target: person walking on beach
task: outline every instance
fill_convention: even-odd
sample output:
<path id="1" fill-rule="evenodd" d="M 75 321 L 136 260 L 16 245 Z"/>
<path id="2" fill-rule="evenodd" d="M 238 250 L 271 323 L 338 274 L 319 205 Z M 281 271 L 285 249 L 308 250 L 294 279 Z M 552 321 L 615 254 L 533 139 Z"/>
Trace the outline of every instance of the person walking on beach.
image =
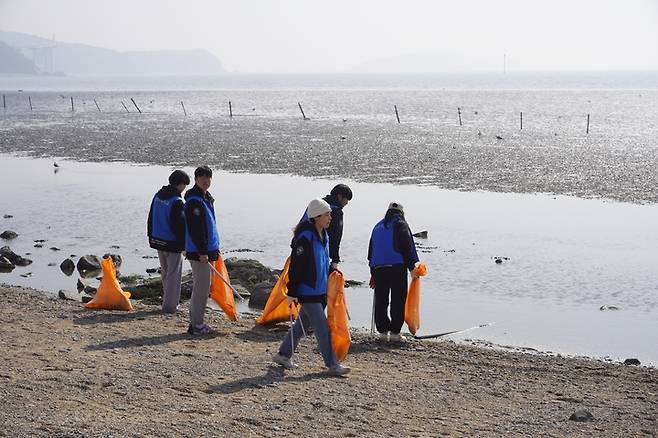
<path id="1" fill-rule="evenodd" d="M 350 369 L 339 363 L 332 349 L 331 335 L 325 313 L 327 301 L 327 285 L 330 265 L 327 230 L 332 220 L 332 209 L 326 201 L 318 198 L 309 202 L 307 210 L 308 219 L 303 218 L 295 228 L 291 248 L 288 289 L 288 302 L 290 306 L 301 305 L 299 316 L 285 336 L 272 360 L 287 369 L 292 369 L 296 367 L 292 360 L 293 353 L 301 337 L 312 327 L 325 365 L 329 370 L 329 375 L 340 376 L 349 373 Z"/>
<path id="2" fill-rule="evenodd" d="M 185 193 L 185 210 L 186 232 L 185 246 L 186 256 L 192 266 L 193 288 L 190 303 L 190 322 L 188 333 L 194 335 L 210 334 L 214 331 L 204 323 L 205 310 L 210 291 L 211 275 L 211 267 L 209 262 L 218 260 L 219 256 L 220 238 L 217 226 L 214 208 L 214 199 L 208 190 L 212 181 L 212 170 L 206 166 L 202 166 L 195 169 L 194 175 L 195 179 L 195 185 Z"/>
<path id="3" fill-rule="evenodd" d="M 150 247 L 157 250 L 160 265 L 163 288 L 162 311 L 166 313 L 175 313 L 180 300 L 182 271 L 182 253 L 185 243 L 185 229 L 184 202 L 181 195 L 186 186 L 190 184 L 190 177 L 183 170 L 174 170 L 168 178 L 169 184 L 161 188 L 153 197 L 149 212 L 147 224 L 147 232 Z"/>
<path id="4" fill-rule="evenodd" d="M 343 232 L 343 208 L 347 206 L 352 199 L 353 193 L 349 186 L 341 183 L 334 186 L 330 193 L 322 199 L 329 204 L 331 208 L 331 221 L 327 231 L 329 239 L 329 253 L 331 261 L 330 270 L 337 270 L 340 262 L 340 248 Z M 308 219 L 307 212 L 302 219 Z"/>
<path id="5" fill-rule="evenodd" d="M 407 271 L 415 278 L 413 270 L 419 260 L 411 231 L 405 219 L 403 207 L 399 202 L 391 202 L 383 219 L 374 226 L 369 244 L 368 257 L 371 274 L 371 287 L 374 287 L 375 301 L 374 309 L 375 325 L 382 339 L 387 339 L 390 333 L 390 341 L 403 341 L 400 333 L 405 317 L 404 311 L 407 292 Z M 390 294 L 390 319 L 388 314 L 389 300 Z"/>

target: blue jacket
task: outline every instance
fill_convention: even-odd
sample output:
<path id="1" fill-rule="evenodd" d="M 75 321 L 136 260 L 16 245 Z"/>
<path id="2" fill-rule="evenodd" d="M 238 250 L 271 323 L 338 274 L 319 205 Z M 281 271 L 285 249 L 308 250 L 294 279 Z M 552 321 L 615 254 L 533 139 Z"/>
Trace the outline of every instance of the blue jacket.
<path id="1" fill-rule="evenodd" d="M 372 232 L 369 247 L 368 258 L 371 269 L 383 266 L 404 265 L 411 271 L 419 260 L 411 232 L 408 225 L 401 214 L 390 214 L 389 220 L 383 219 L 375 225 Z"/>
<path id="2" fill-rule="evenodd" d="M 186 258 L 190 260 L 199 260 L 199 255 L 207 255 L 210 261 L 217 260 L 219 256 L 220 240 L 220 236 L 217 226 L 214 208 L 214 199 L 209 192 L 204 194 L 200 187 L 195 186 L 186 192 L 185 197 L 186 202 L 185 206 L 186 234 L 185 244 Z"/>
<path id="3" fill-rule="evenodd" d="M 178 253 L 182 252 L 184 248 L 185 238 L 184 201 L 177 189 L 174 186 L 168 185 L 162 187 L 154 196 L 150 207 L 147 225 L 147 234 L 149 238 L 150 247 L 159 250 Z"/>
<path id="4" fill-rule="evenodd" d="M 321 239 L 312 223 L 305 220 L 291 242 L 291 260 L 289 269 L 288 296 L 297 297 L 300 302 L 324 302 L 326 298 L 327 284 L 329 272 L 329 264 L 328 236 L 325 230 Z"/>

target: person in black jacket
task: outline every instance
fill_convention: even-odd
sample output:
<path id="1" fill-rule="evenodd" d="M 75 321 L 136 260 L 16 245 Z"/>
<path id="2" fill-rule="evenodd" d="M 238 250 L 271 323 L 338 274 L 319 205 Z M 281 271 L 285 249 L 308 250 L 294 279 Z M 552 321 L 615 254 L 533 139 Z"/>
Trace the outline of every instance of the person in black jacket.
<path id="1" fill-rule="evenodd" d="M 189 177 L 183 170 L 176 170 L 171 173 L 168 180 L 169 184 L 161 188 L 154 196 L 150 207 L 147 224 L 147 231 L 150 247 L 157 250 L 160 263 L 162 284 L 163 285 L 162 312 L 174 314 L 180 301 L 182 269 L 182 252 L 184 248 L 185 240 L 184 202 L 181 194 L 190 181 Z"/>
<path id="2" fill-rule="evenodd" d="M 368 257 L 371 273 L 371 287 L 374 283 L 375 305 L 375 323 L 377 330 L 383 339 L 388 338 L 389 331 L 391 340 L 401 341 L 400 331 L 404 322 L 404 313 L 407 291 L 407 270 L 415 277 L 413 270 L 419 261 L 411 231 L 405 219 L 402 205 L 397 202 L 391 202 L 384 218 L 376 224 L 373 229 L 369 245 Z M 390 298 L 390 319 L 388 314 L 389 294 Z"/>
<path id="3" fill-rule="evenodd" d="M 206 166 L 202 166 L 195 169 L 195 186 L 185 193 L 185 209 L 186 231 L 185 249 L 186 257 L 192 266 L 193 288 L 190 304 L 190 324 L 187 332 L 194 335 L 210 334 L 214 331 L 204 323 L 205 310 L 210 291 L 211 277 L 211 268 L 209 262 L 215 261 L 219 259 L 220 237 L 215 216 L 214 199 L 208 190 L 212 181 L 212 170 Z"/>
<path id="4" fill-rule="evenodd" d="M 339 252 L 343 233 L 343 208 L 347 206 L 352 199 L 353 195 L 352 191 L 346 184 L 338 184 L 331 190 L 330 194 L 322 198 L 331 206 L 331 222 L 327 231 L 329 239 L 329 253 L 331 261 L 331 270 L 336 270 L 341 260 Z"/>

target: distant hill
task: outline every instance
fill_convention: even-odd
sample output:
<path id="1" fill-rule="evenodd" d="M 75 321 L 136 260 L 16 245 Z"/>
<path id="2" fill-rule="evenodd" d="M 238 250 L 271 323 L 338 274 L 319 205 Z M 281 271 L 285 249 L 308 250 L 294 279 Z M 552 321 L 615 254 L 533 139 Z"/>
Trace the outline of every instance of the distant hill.
<path id="1" fill-rule="evenodd" d="M 14 49 L 0 40 L 0 74 L 35 74 L 37 70 L 33 62 L 20 53 L 20 51 Z"/>
<path id="2" fill-rule="evenodd" d="M 120 52 L 109 49 L 74 43 L 55 42 L 47 39 L 27 34 L 15 32 L 0 32 L 0 41 L 18 50 L 28 58 L 32 59 L 39 72 L 46 73 L 60 72 L 73 75 L 180 75 L 215 74 L 224 72 L 221 61 L 205 49 L 183 50 L 149 51 L 136 51 Z"/>

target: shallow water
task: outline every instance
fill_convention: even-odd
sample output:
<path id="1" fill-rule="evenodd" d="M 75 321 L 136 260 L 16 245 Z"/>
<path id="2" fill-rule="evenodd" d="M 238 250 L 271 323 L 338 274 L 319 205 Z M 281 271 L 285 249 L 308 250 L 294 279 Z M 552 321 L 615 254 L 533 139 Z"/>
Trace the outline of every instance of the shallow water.
<path id="1" fill-rule="evenodd" d="M 428 186 L 381 184 L 350 182 L 356 197 L 345 210 L 345 235 L 342 247 L 343 268 L 347 278 L 368 282 L 366 255 L 369 233 L 392 199 L 404 203 L 412 230 L 429 230 L 429 239 L 417 239 L 430 273 L 422 281 L 421 335 L 454 330 L 491 322 L 496 324 L 450 337 L 455 340 L 476 339 L 501 345 L 532 348 L 566 354 L 623 359 L 636 356 L 644 363 L 658 364 L 658 288 L 655 265 L 658 255 L 658 207 L 561 196 L 450 191 Z M 34 264 L 0 276 L 0 282 L 36 287 L 56 293 L 60 289 L 74 289 L 77 278 L 63 275 L 57 265 L 70 254 L 117 252 L 124 257 L 122 274 L 140 273 L 158 265 L 157 259 L 142 258 L 155 255 L 146 242 L 146 219 L 151 196 L 167 178 L 171 168 L 155 165 L 141 166 L 122 163 L 89 163 L 56 159 L 61 169 L 55 174 L 52 159 L 33 159 L 1 154 L 0 172 L 9 181 L 18 181 L 0 197 L 0 215 L 11 214 L 14 218 L 0 219 L 0 228 L 16 230 L 20 237 L 7 243 L 19 254 L 31 253 Z M 255 258 L 272 267 L 281 267 L 288 253 L 291 229 L 310 198 L 325 194 L 338 180 L 312 179 L 298 176 L 216 172 L 211 191 L 216 198 L 224 255 Z M 347 289 L 352 326 L 369 328 L 372 294 L 367 287 Z M 619 306 L 619 311 L 599 311 L 601 305 Z M 502 265 L 494 264 L 494 256 L 510 257 Z M 35 239 L 47 239 L 43 248 L 33 248 Z M 251 253 L 231 252 L 245 248 L 262 251 Z M 49 250 L 54 245 L 62 251 Z"/>

